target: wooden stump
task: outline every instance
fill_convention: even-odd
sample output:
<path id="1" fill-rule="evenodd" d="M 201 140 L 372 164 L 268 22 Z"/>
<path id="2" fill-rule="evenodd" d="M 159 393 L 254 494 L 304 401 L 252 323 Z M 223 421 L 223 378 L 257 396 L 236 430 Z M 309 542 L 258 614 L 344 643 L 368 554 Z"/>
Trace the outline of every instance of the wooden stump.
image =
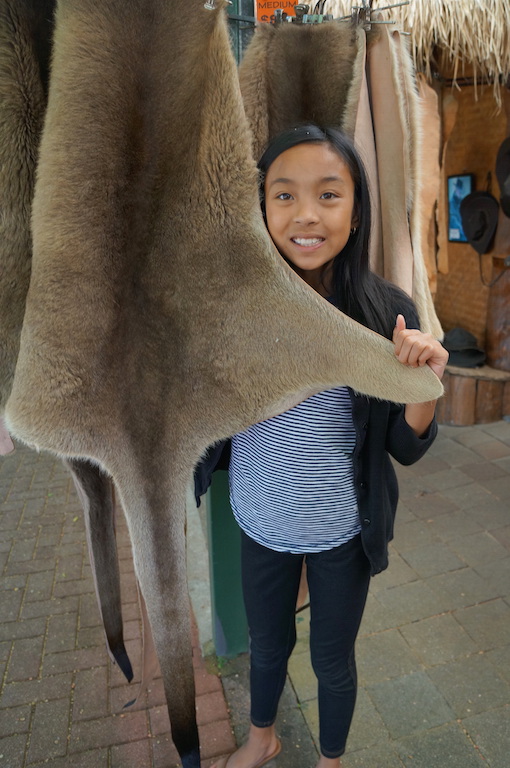
<path id="1" fill-rule="evenodd" d="M 452 366 L 447 366 L 443 380 L 445 391 L 445 395 L 438 403 L 436 411 L 438 422 L 443 424 L 463 426 L 488 423 L 500 420 L 506 416 L 510 416 L 510 372 L 498 370 L 487 366 L 482 366 L 478 368 L 463 368 Z"/>

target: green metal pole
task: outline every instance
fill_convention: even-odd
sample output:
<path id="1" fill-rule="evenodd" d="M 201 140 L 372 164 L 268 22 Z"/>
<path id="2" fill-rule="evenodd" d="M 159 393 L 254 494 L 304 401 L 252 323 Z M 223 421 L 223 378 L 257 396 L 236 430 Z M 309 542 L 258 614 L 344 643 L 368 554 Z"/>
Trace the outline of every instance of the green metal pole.
<path id="1" fill-rule="evenodd" d="M 234 54 L 236 60 L 239 64 L 240 58 L 240 46 L 239 23 L 229 23 L 231 41 Z M 233 0 L 232 5 L 229 6 L 227 13 L 229 14 L 237 15 L 239 12 L 239 0 Z"/>
<path id="2" fill-rule="evenodd" d="M 207 505 L 207 518 L 211 596 L 211 606 L 213 626 L 213 641 L 217 656 L 231 657 L 248 650 L 248 631 L 242 595 L 240 553 L 240 531 L 232 513 L 229 501 L 228 472 L 221 470 L 214 473 L 212 484 L 208 492 Z"/>

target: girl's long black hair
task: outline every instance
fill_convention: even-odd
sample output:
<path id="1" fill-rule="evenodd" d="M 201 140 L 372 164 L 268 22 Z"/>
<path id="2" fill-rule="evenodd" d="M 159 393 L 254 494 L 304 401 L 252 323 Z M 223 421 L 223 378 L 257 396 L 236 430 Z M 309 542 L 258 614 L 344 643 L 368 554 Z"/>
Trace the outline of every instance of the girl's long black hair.
<path id="1" fill-rule="evenodd" d="M 333 260 L 333 300 L 340 310 L 358 322 L 391 339 L 395 322 L 396 307 L 408 318 L 415 315 L 416 311 L 410 297 L 402 291 L 369 269 L 369 242 L 371 226 L 371 208 L 367 176 L 361 159 L 349 138 L 337 129 L 328 127 L 323 128 L 313 124 L 295 126 L 281 133 L 270 142 L 259 162 L 261 207 L 265 218 L 264 182 L 269 167 L 281 153 L 297 145 L 308 142 L 326 144 L 336 152 L 347 165 L 354 183 L 354 218 L 358 223 L 341 252 Z"/>

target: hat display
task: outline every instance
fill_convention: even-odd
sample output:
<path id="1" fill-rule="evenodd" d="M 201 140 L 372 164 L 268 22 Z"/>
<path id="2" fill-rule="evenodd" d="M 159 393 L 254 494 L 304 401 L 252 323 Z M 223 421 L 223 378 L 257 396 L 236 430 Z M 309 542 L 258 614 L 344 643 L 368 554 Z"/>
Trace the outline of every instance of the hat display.
<path id="1" fill-rule="evenodd" d="M 449 353 L 449 364 L 455 366 L 469 368 L 480 366 L 484 364 L 486 359 L 485 352 L 477 347 L 477 338 L 465 329 L 459 327 L 455 327 L 446 333 L 442 343 L 444 347 Z"/>
<path id="2" fill-rule="evenodd" d="M 486 253 L 489 249 L 497 228 L 498 221 L 499 205 L 495 197 L 487 191 L 475 191 L 463 198 L 460 204 L 460 211 L 463 229 L 469 243 L 480 255 Z"/>
<path id="3" fill-rule="evenodd" d="M 503 141 L 498 151 L 496 162 L 496 174 L 500 188 L 501 193 L 500 198 L 501 208 L 506 216 L 510 218 L 510 137 Z"/>

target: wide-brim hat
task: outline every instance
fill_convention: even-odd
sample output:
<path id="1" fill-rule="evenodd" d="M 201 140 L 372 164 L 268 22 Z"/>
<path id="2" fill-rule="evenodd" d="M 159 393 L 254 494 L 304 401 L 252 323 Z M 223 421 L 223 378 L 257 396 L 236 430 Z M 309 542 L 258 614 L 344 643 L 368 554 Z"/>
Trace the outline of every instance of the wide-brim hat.
<path id="1" fill-rule="evenodd" d="M 489 249 L 497 228 L 499 209 L 499 204 L 495 197 L 488 192 L 480 191 L 475 191 L 463 198 L 460 204 L 460 211 L 463 229 L 467 239 L 471 246 L 480 254 L 486 253 Z"/>
<path id="2" fill-rule="evenodd" d="M 506 216 L 510 218 L 510 137 L 503 141 L 498 151 L 496 162 L 496 174 L 500 189 L 500 201 L 501 207 Z"/>
<path id="3" fill-rule="evenodd" d="M 481 366 L 485 363 L 486 357 L 485 352 L 478 347 L 476 337 L 465 329 L 456 326 L 445 334 L 442 344 L 449 353 L 449 365 L 468 368 Z"/>

